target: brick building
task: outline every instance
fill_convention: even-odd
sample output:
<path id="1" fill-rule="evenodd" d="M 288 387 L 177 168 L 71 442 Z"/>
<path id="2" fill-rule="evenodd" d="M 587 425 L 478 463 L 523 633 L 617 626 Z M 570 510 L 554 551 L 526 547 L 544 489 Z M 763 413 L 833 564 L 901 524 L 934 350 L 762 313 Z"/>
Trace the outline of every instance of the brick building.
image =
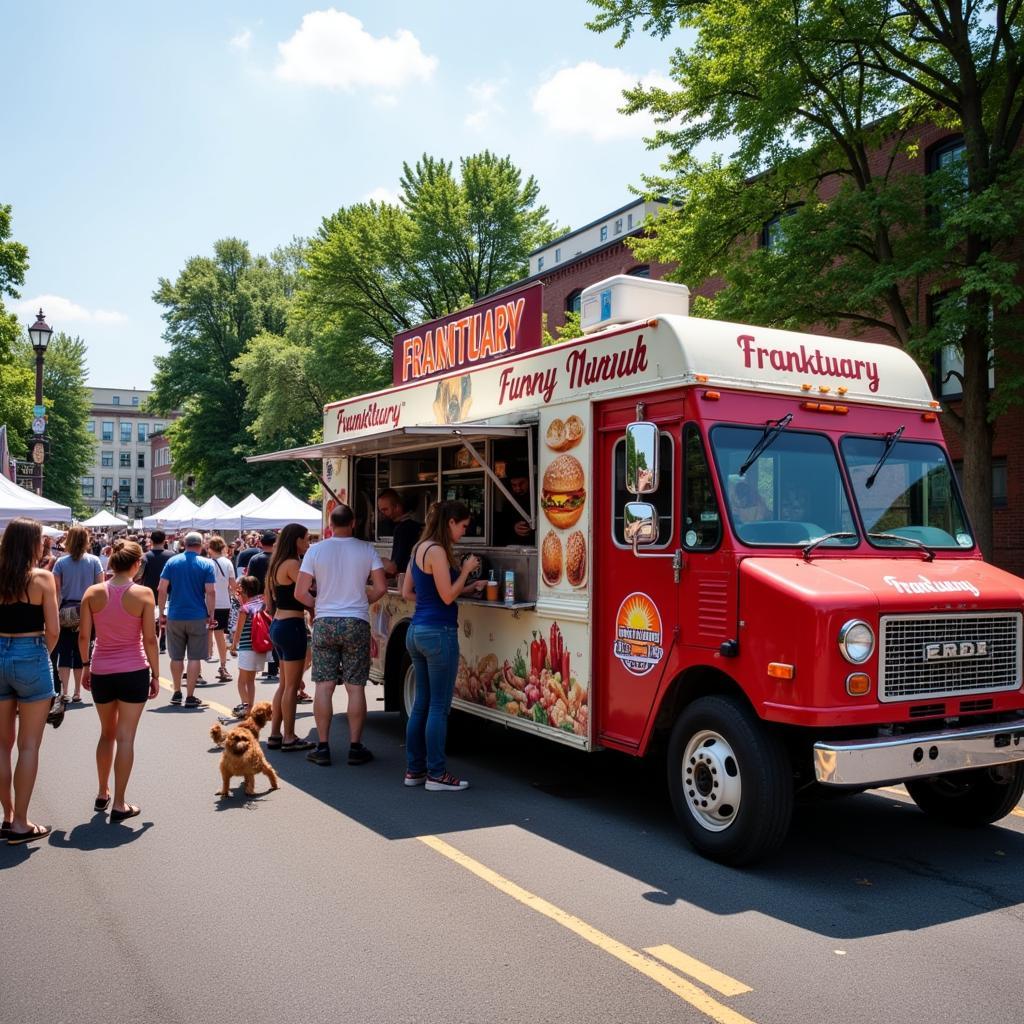
<path id="1" fill-rule="evenodd" d="M 169 440 L 164 432 L 160 430 L 153 433 L 151 437 L 151 455 L 150 492 L 152 496 L 151 508 L 154 513 L 164 508 L 183 492 L 184 482 L 176 477 L 171 466 Z"/>
<path id="2" fill-rule="evenodd" d="M 656 214 L 665 203 L 637 200 L 551 242 L 530 255 L 530 277 L 514 286 L 541 281 L 544 285 L 544 309 L 551 334 L 564 323 L 567 311 L 578 311 L 582 290 L 590 284 L 620 273 L 662 279 L 675 268 L 675 264 L 639 263 L 625 242 L 641 234 L 646 217 Z M 993 453 L 993 499 L 994 563 L 1024 577 L 1024 408 L 1015 408 L 997 420 Z M 937 126 L 924 126 L 919 135 L 920 145 L 914 155 L 904 152 L 895 159 L 895 166 L 906 173 L 926 174 L 959 158 L 963 152 L 963 137 Z M 956 408 L 960 395 L 956 378 L 943 382 L 949 370 L 958 368 L 959 358 L 951 346 L 936 359 L 931 371 L 933 392 L 944 404 Z M 958 470 L 964 454 L 955 430 L 946 422 L 943 429 L 954 462 Z M 756 244 L 771 247 L 779 238 L 781 215 L 765 225 Z M 890 344 L 893 338 L 879 327 L 855 334 L 859 340 Z M 712 296 L 721 285 L 719 281 L 687 282 L 693 294 Z M 916 298 L 921 309 L 930 308 L 929 281 L 919 281 Z M 808 332 L 839 336 L 854 336 L 849 329 L 833 330 L 820 325 L 810 325 Z M 819 194 L 826 200 L 839 183 L 826 179 Z M 876 156 L 879 163 L 889 160 L 889 154 L 881 150 Z"/>

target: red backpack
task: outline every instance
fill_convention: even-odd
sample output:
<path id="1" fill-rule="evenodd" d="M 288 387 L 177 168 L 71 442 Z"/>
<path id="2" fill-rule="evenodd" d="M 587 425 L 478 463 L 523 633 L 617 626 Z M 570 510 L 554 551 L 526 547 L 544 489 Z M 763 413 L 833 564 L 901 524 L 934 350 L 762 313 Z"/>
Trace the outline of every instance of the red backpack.
<path id="1" fill-rule="evenodd" d="M 262 609 L 252 614 L 251 621 L 251 649 L 257 653 L 268 653 L 272 648 L 272 642 L 270 636 L 270 628 L 271 620 L 268 614 Z"/>

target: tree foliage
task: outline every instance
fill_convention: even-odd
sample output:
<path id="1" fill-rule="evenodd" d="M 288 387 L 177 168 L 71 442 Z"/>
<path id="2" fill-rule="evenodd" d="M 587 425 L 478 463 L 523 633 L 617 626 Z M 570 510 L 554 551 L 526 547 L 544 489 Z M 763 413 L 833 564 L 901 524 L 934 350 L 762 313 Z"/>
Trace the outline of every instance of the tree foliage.
<path id="1" fill-rule="evenodd" d="M 674 277 L 694 284 L 718 278 L 723 286 L 711 301 L 695 302 L 695 312 L 725 318 L 796 328 L 818 323 L 849 328 L 879 327 L 925 363 L 943 346 L 952 345 L 963 355 L 963 405 L 946 417 L 964 440 L 964 488 L 983 550 L 991 552 L 991 456 L 994 416 L 1020 398 L 1021 290 L 1015 251 L 1024 220 L 1024 182 L 1020 154 L 1024 107 L 1020 4 L 1005 0 L 708 0 L 590 0 L 598 10 L 591 28 L 618 31 L 621 46 L 637 28 L 663 38 L 677 32 L 687 41 L 670 59 L 675 89 L 637 89 L 627 94 L 627 111 L 651 110 L 660 126 L 651 144 L 671 147 L 663 174 L 646 181 L 649 190 L 674 202 L 657 223 L 657 234 L 638 243 L 638 258 L 680 262 Z M 921 128 L 930 122 L 963 134 L 964 160 L 932 175 L 921 175 Z M 769 250 L 755 245 L 763 226 L 777 217 L 778 245 Z M 693 151 L 709 145 L 734 147 L 727 158 L 696 159 Z M 935 299 L 933 316 L 918 298 L 922 282 Z M 996 367 L 996 391 L 987 388 L 992 359 Z"/>
<path id="2" fill-rule="evenodd" d="M 0 374 L 4 373 L 3 366 L 10 362 L 13 347 L 21 332 L 16 316 L 6 311 L 3 302 L 4 296 L 17 299 L 21 294 L 16 290 L 24 282 L 24 273 L 28 266 L 28 251 L 25 245 L 11 239 L 11 205 L 0 204 Z"/>

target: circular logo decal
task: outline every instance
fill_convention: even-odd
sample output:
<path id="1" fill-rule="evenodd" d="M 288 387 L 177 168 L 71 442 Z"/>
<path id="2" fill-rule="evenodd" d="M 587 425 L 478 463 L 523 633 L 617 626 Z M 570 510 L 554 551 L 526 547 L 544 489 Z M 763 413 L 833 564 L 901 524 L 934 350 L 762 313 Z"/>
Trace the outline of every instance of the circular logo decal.
<path id="1" fill-rule="evenodd" d="M 615 637 L 613 653 L 631 674 L 642 676 L 650 672 L 660 661 L 664 653 L 662 642 L 662 622 L 660 614 L 653 600 L 644 593 L 635 592 L 626 596 L 620 605 L 616 616 Z"/>

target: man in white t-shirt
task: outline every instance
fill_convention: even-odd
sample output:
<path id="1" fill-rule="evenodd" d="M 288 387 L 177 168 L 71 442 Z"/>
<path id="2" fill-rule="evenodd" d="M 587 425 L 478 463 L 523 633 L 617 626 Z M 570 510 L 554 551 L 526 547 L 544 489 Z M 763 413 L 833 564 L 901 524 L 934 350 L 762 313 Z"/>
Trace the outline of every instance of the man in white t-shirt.
<path id="1" fill-rule="evenodd" d="M 373 754 L 360 742 L 367 711 L 365 690 L 370 668 L 370 639 L 369 606 L 386 593 L 385 573 L 381 559 L 371 544 L 353 537 L 354 513 L 347 504 L 338 504 L 331 513 L 332 536 L 310 547 L 302 561 L 295 589 L 295 599 L 314 609 L 312 679 L 316 686 L 314 714 L 318 735 L 318 746 L 306 756 L 313 763 L 323 766 L 331 765 L 329 734 L 333 712 L 333 694 L 339 680 L 345 684 L 348 698 L 347 714 L 350 733 L 349 765 L 360 765 L 372 760 Z"/>

